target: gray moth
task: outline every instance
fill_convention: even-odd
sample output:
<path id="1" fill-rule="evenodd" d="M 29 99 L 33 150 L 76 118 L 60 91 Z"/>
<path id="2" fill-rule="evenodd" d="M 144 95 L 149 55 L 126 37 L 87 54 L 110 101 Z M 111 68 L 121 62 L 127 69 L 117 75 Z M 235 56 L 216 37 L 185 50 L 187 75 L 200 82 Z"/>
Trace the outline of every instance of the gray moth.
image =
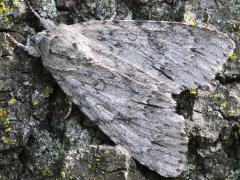
<path id="1" fill-rule="evenodd" d="M 96 124 L 112 141 L 128 150 L 133 158 L 150 169 L 165 177 L 178 177 L 186 167 L 188 144 L 187 136 L 184 130 L 184 118 L 176 113 L 176 104 L 171 94 L 179 94 L 188 88 L 196 88 L 209 84 L 216 74 L 222 70 L 223 65 L 233 51 L 235 46 L 233 42 L 226 34 L 205 28 L 191 26 L 181 23 L 153 21 L 92 21 L 80 24 L 69 25 L 61 24 L 56 26 L 39 17 L 46 30 L 38 34 L 35 39 L 39 51 L 32 47 L 27 47 L 19 45 L 33 55 L 40 55 L 43 64 L 50 72 L 62 89 L 88 118 Z"/>

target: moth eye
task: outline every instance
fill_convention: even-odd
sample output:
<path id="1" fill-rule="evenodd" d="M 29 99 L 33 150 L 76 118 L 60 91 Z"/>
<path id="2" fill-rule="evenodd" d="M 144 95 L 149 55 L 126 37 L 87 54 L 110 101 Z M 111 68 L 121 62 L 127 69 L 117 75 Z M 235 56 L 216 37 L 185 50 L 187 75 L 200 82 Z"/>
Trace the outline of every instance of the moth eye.
<path id="1" fill-rule="evenodd" d="M 78 44 L 74 42 L 73 44 L 72 42 L 72 46 L 76 49 L 78 48 L 77 45 Z"/>
<path id="2" fill-rule="evenodd" d="M 178 168 L 178 169 L 175 170 L 181 172 L 181 171 L 182 170 Z"/>

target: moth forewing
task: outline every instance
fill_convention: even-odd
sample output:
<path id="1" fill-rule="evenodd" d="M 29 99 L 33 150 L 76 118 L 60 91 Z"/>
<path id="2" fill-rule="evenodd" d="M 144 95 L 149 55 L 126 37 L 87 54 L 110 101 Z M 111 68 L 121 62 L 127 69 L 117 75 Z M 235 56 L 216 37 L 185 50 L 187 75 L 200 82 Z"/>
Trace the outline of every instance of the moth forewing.
<path id="1" fill-rule="evenodd" d="M 65 93 L 70 97 L 89 118 L 93 121 L 116 143 L 125 147 L 136 160 L 163 176 L 170 177 L 175 177 L 181 174 L 186 167 L 187 137 L 184 131 L 184 118 L 175 112 L 176 104 L 171 95 L 179 93 L 187 88 L 196 88 L 203 85 L 208 85 L 233 51 L 235 45 L 225 34 L 198 27 L 194 27 L 179 23 L 146 21 L 110 21 L 106 22 L 94 21 L 83 24 L 68 25 L 61 25 L 48 32 L 41 46 L 43 65 L 48 68 Z"/>

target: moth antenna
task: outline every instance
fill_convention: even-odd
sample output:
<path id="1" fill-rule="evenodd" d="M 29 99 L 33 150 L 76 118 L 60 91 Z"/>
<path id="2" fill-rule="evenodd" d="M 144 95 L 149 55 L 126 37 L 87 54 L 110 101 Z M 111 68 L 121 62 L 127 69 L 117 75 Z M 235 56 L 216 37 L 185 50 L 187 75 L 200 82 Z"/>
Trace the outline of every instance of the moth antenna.
<path id="1" fill-rule="evenodd" d="M 54 22 L 49 19 L 45 19 L 40 16 L 30 4 L 27 0 L 25 0 L 26 3 L 32 12 L 37 18 L 40 22 L 40 23 L 45 30 L 51 30 L 55 28 L 56 27 L 54 23 Z"/>
<path id="2" fill-rule="evenodd" d="M 18 47 L 22 49 L 28 53 L 30 55 L 34 57 L 39 57 L 41 56 L 40 52 L 38 48 L 34 46 L 26 46 L 21 43 L 20 43 L 13 37 L 9 34 L 7 33 L 5 33 L 7 39 L 12 43 Z"/>

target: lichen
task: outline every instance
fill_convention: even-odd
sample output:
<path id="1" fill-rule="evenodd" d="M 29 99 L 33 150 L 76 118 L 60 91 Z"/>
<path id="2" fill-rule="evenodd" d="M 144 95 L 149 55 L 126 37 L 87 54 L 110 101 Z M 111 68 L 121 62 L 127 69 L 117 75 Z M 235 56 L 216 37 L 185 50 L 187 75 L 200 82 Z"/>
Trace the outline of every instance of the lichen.
<path id="1" fill-rule="evenodd" d="M 18 101 L 14 98 L 11 98 L 8 102 L 8 104 L 9 106 L 13 105 Z"/>
<path id="2" fill-rule="evenodd" d="M 212 94 L 212 98 L 215 100 L 219 99 L 221 95 L 221 93 L 219 92 L 215 92 Z"/>
<path id="3" fill-rule="evenodd" d="M 5 110 L 2 108 L 0 108 L 0 117 L 1 119 L 5 117 L 7 116 L 5 115 L 7 115 Z"/>
<path id="4" fill-rule="evenodd" d="M 91 164 L 87 164 L 87 168 L 88 172 L 91 172 L 93 169 Z"/>
<path id="5" fill-rule="evenodd" d="M 32 103 L 33 106 L 36 107 L 39 105 L 39 101 L 37 100 L 33 100 Z"/>
<path id="6" fill-rule="evenodd" d="M 48 97 L 47 98 L 51 96 L 53 94 L 54 90 L 52 86 L 50 85 L 46 86 L 46 87 L 43 92 L 44 97 Z"/>
<path id="7" fill-rule="evenodd" d="M 100 164 L 100 162 L 101 160 L 99 155 L 96 155 L 96 159 L 94 160 L 96 160 L 96 164 Z"/>
<path id="8" fill-rule="evenodd" d="M 6 6 L 4 2 L 2 1 L 0 1 L 0 14 L 5 14 L 10 11 L 10 7 Z"/>
<path id="9" fill-rule="evenodd" d="M 233 24 L 232 30 L 233 30 L 236 35 L 236 36 L 240 38 L 240 23 L 236 23 L 238 24 Z"/>
<path id="10" fill-rule="evenodd" d="M 10 126 L 11 124 L 11 123 L 10 119 L 6 117 L 7 118 L 4 118 L 0 119 L 1 124 L 5 126 L 6 127 Z"/>
<path id="11" fill-rule="evenodd" d="M 232 108 L 234 109 L 230 109 L 228 112 L 228 115 L 231 116 L 233 116 L 237 114 L 238 110 L 236 108 Z"/>
<path id="12" fill-rule="evenodd" d="M 220 109 L 222 109 L 226 108 L 227 104 L 228 104 L 227 100 L 224 100 L 220 105 Z"/>
<path id="13" fill-rule="evenodd" d="M 4 136 L 3 135 L 1 139 L 4 144 L 9 145 L 15 145 L 17 141 L 16 142 L 16 138 L 12 137 L 14 138 Z"/>
<path id="14" fill-rule="evenodd" d="M 45 176 L 52 176 L 53 175 L 53 171 L 49 166 L 45 166 L 42 171 L 42 175 Z"/>
<path id="15" fill-rule="evenodd" d="M 197 25 L 197 21 L 195 19 L 191 18 L 187 19 L 185 19 L 185 21 L 188 25 L 192 26 L 196 26 Z"/>
<path id="16" fill-rule="evenodd" d="M 237 61 L 238 59 L 238 57 L 236 53 L 232 53 L 229 57 L 229 61 Z"/>
<path id="17" fill-rule="evenodd" d="M 6 5 L 6 3 L 2 0 L 0 0 L 0 18 L 1 16 L 0 20 L 2 20 L 4 24 L 4 25 L 9 26 L 13 23 L 12 22 L 11 23 L 9 19 L 10 15 L 14 12 L 13 11 L 12 7 L 16 6 L 16 2 L 15 1 L 11 1 L 11 4 L 10 5 Z"/>
<path id="18" fill-rule="evenodd" d="M 38 12 L 39 12 L 41 17 L 45 18 L 49 18 L 51 19 L 57 16 L 57 13 L 56 4 L 54 0 L 50 0 L 48 1 L 44 1 L 36 2 L 36 6 L 38 6 L 39 10 L 38 8 Z"/>
<path id="19" fill-rule="evenodd" d="M 106 148 L 104 151 L 104 155 L 106 156 L 109 155 L 109 152 Z"/>
<path id="20" fill-rule="evenodd" d="M 198 93 L 198 89 L 196 88 L 190 88 L 188 89 L 190 94 L 193 95 L 197 95 Z"/>
<path id="21" fill-rule="evenodd" d="M 66 177 L 66 173 L 62 171 L 60 174 L 60 177 L 63 179 L 67 178 Z"/>
<path id="22" fill-rule="evenodd" d="M 208 27 L 209 24 L 211 19 L 211 15 L 209 9 L 206 9 L 204 15 L 204 26 L 207 27 Z"/>
<path id="23" fill-rule="evenodd" d="M 11 129 L 13 128 L 10 127 L 6 128 L 4 132 L 7 133 L 11 132 L 13 130 Z"/>

